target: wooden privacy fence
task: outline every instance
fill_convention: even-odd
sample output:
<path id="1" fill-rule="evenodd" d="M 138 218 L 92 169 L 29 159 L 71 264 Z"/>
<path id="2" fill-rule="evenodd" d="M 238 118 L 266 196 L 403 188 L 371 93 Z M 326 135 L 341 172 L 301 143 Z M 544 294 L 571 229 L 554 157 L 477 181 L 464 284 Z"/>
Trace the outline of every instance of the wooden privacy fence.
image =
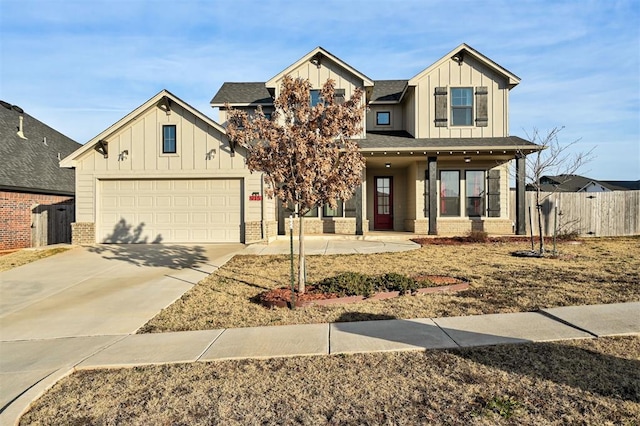
<path id="1" fill-rule="evenodd" d="M 32 209 L 31 244 L 32 247 L 37 247 L 61 243 L 71 243 L 71 224 L 75 219 L 75 205 L 72 201 L 71 203 L 63 203 L 47 205 L 37 205 Z"/>
<path id="2" fill-rule="evenodd" d="M 549 236 L 553 235 L 554 229 L 554 220 L 557 206 L 557 218 L 559 233 L 577 232 L 580 236 L 615 236 L 640 235 L 640 191 L 613 191 L 611 192 L 571 192 L 541 193 L 542 206 L 541 210 L 544 235 Z M 534 235 L 538 235 L 538 231 L 535 192 L 526 191 L 526 220 L 527 236 L 530 232 L 529 223 L 529 206 L 531 209 Z M 511 190 L 511 219 L 515 222 L 515 191 Z"/>

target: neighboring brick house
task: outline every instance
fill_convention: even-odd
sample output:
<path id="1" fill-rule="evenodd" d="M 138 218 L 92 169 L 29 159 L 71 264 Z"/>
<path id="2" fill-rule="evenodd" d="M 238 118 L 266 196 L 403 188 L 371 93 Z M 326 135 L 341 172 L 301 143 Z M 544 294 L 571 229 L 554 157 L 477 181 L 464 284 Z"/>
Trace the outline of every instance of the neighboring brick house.
<path id="1" fill-rule="evenodd" d="M 74 151 L 81 145 L 26 113 L 19 107 L 0 100 L 0 250 L 25 248 L 35 245 L 70 242 L 70 229 L 59 229 L 68 226 L 61 222 L 62 218 L 68 216 L 73 209 L 75 186 L 74 171 L 59 168 L 59 159 Z M 46 210 L 50 229 L 44 229 L 38 241 L 34 239 L 33 230 L 36 225 L 33 218 Z"/>

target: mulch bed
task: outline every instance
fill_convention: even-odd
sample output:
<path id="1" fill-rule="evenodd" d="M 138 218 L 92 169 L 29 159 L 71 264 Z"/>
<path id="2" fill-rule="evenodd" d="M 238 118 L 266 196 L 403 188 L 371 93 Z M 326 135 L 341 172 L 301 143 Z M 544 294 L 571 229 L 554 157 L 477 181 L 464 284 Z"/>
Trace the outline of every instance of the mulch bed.
<path id="1" fill-rule="evenodd" d="M 485 240 L 480 240 L 464 236 L 458 236 L 454 237 L 444 237 L 420 238 L 410 239 L 414 242 L 423 246 L 428 245 L 453 245 L 476 244 L 499 243 L 521 243 L 526 242 L 530 243 L 531 238 L 527 236 L 501 237 L 490 237 Z M 538 242 L 540 240 L 536 237 L 534 237 L 534 242 Z"/>
<path id="2" fill-rule="evenodd" d="M 415 238 L 410 240 L 422 246 L 429 245 L 455 245 L 478 244 L 505 243 L 531 243 L 531 236 L 518 236 L 496 237 L 489 237 L 484 240 L 481 240 L 466 236 L 457 236 L 455 237 L 444 237 L 422 238 Z M 557 243 L 575 244 L 580 242 L 573 239 L 558 239 Z M 547 244 L 552 241 L 552 237 L 544 237 Z M 534 243 L 538 244 L 540 239 L 536 236 L 534 236 Z"/>
<path id="3" fill-rule="evenodd" d="M 307 286 L 305 293 L 299 294 L 295 291 L 295 307 L 339 305 L 355 303 L 367 300 L 381 300 L 388 299 L 400 296 L 399 292 L 383 292 L 377 293 L 369 297 L 361 296 L 352 296 L 340 297 L 334 293 L 322 293 L 313 286 Z M 444 292 L 462 291 L 468 289 L 469 283 L 467 279 L 447 276 L 420 275 L 413 278 L 431 285 L 417 289 L 412 295 L 420 295 Z M 291 288 L 276 288 L 260 294 L 256 297 L 254 301 L 268 308 L 279 307 L 292 307 L 292 293 Z"/>

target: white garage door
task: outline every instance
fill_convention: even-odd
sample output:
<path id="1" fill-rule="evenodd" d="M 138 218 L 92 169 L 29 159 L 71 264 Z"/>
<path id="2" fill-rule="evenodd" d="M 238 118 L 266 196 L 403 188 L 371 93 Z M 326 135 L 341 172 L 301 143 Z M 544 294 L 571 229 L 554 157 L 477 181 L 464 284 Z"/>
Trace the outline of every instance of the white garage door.
<path id="1" fill-rule="evenodd" d="M 99 193 L 97 231 L 98 242 L 127 243 L 199 243 L 222 242 L 241 242 L 241 180 L 237 179 L 182 179 L 178 180 L 100 180 Z"/>

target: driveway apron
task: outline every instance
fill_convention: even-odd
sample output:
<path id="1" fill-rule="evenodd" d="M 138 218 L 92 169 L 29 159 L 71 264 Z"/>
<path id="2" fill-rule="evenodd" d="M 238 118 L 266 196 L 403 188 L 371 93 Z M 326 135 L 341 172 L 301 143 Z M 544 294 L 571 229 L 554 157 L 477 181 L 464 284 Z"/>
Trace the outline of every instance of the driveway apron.
<path id="1" fill-rule="evenodd" d="M 164 245 L 106 245 L 74 248 L 66 252 L 0 273 L 0 415 L 22 394 L 36 388 L 59 371 L 66 371 L 90 356 L 134 333 L 159 311 L 172 303 L 201 280 L 222 265 L 245 246 L 241 244 L 168 246 Z"/>

